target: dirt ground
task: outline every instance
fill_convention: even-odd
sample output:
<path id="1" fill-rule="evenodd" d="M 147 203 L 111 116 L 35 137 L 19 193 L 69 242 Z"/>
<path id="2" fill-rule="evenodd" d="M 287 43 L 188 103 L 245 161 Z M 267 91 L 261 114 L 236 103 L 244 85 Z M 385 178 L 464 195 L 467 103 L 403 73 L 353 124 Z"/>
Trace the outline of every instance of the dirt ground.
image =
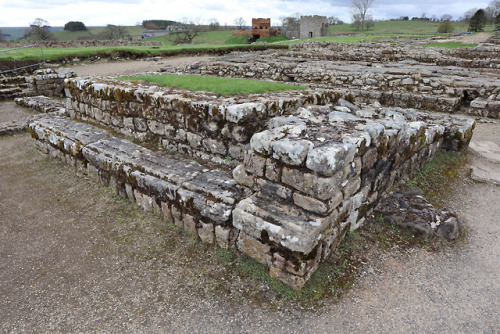
<path id="1" fill-rule="evenodd" d="M 481 33 L 467 34 L 459 36 L 450 36 L 449 38 L 445 38 L 437 40 L 435 41 L 440 42 L 448 42 L 452 41 L 456 42 L 460 42 L 464 44 L 473 44 L 486 42 L 492 35 L 492 33 L 482 32 Z"/>
<path id="2" fill-rule="evenodd" d="M 159 60 L 149 60 L 127 61 L 105 61 L 94 63 L 78 63 L 70 66 L 66 66 L 67 69 L 74 71 L 79 76 L 86 76 L 90 75 L 105 76 L 128 75 L 147 72 L 156 72 L 160 70 L 160 68 L 168 66 L 182 67 L 195 62 L 207 60 L 213 57 L 209 56 L 195 56 L 191 57 L 177 57 L 163 58 Z"/>
<path id="3" fill-rule="evenodd" d="M 500 187 L 471 181 L 466 175 L 454 181 L 452 194 L 446 198 L 447 205 L 457 210 L 465 222 L 468 233 L 466 239 L 432 252 L 426 247 L 370 251 L 351 288 L 339 299 L 324 297 L 307 308 L 295 301 L 280 301 L 280 296 L 234 270 L 238 266 L 219 249 L 197 243 L 190 235 L 141 210 L 137 206 L 115 196 L 106 188 L 75 174 L 70 168 L 38 152 L 28 134 L 0 137 L 0 297 L 0 332 L 86 332 L 131 333 L 154 332 L 250 333 L 257 332 L 285 333 L 348 333 L 355 332 L 378 333 L 500 333 Z M 500 126 L 497 122 L 477 125 L 473 139 L 500 142 Z M 11 103 L 0 104 L 0 114 L 16 109 L 21 115 L 23 110 Z"/>

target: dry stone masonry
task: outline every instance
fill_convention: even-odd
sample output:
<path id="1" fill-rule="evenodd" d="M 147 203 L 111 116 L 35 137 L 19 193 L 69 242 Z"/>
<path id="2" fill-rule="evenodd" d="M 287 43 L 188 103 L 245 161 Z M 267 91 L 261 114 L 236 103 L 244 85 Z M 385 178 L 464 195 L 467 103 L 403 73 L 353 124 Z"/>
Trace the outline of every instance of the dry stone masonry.
<path id="1" fill-rule="evenodd" d="M 340 92 L 329 90 L 313 90 L 227 98 L 105 79 L 66 79 L 67 111 L 74 120 L 58 117 L 43 118 L 30 123 L 30 131 L 42 150 L 74 167 L 80 173 L 84 173 L 110 186 L 120 195 L 195 234 L 205 242 L 240 250 L 268 266 L 270 275 L 297 289 L 302 287 L 321 261 L 327 257 L 348 231 L 358 228 L 373 211 L 380 198 L 396 185 L 412 175 L 441 149 L 459 151 L 467 146 L 472 135 L 473 121 L 451 116 L 419 112 L 412 109 L 384 108 L 378 103 L 357 106 L 347 101 Z M 157 148 L 146 148 L 123 137 L 132 137 L 155 143 Z M 230 156 L 238 166 L 229 169 L 224 156 Z M 200 158 L 197 163 L 184 154 Z M 98 127 L 80 121 L 98 123 Z"/>
<path id="2" fill-rule="evenodd" d="M 235 77 L 244 77 L 298 83 L 320 88 L 344 90 L 345 94 L 351 94 L 357 101 L 364 102 L 378 101 L 385 105 L 433 110 L 447 112 L 455 112 L 463 109 L 470 114 L 493 118 L 500 118 L 500 64 L 500 46 L 484 46 L 473 48 L 464 48 L 456 50 L 410 47 L 395 48 L 390 45 L 373 44 L 351 46 L 347 44 L 318 42 L 305 42 L 292 47 L 288 52 L 267 51 L 251 54 L 235 53 L 184 69 L 189 73 Z"/>
<path id="3" fill-rule="evenodd" d="M 71 78 L 77 75 L 71 71 L 66 72 L 60 71 L 56 71 L 52 69 L 41 69 L 35 71 L 33 74 L 26 76 L 7 75 L 0 77 L 0 100 L 9 99 L 20 97 L 28 96 L 43 95 L 49 97 L 65 97 L 64 88 L 64 80 L 67 78 Z"/>

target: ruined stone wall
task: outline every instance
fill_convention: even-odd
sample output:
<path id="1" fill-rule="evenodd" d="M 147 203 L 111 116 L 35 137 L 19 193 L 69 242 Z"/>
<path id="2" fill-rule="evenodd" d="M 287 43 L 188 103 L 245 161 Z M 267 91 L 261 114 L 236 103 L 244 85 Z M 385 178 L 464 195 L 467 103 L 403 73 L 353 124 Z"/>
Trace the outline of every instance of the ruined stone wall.
<path id="1" fill-rule="evenodd" d="M 280 53 L 267 51 L 254 55 L 234 54 L 201 64 L 195 68 L 186 67 L 186 72 L 199 74 L 235 77 L 246 77 L 298 83 L 321 88 L 345 89 L 360 101 L 367 102 L 375 100 L 387 105 L 418 108 L 448 112 L 454 112 L 466 107 L 469 113 L 494 118 L 500 117 L 500 80 L 492 71 L 490 76 L 473 70 L 444 67 L 437 67 L 433 65 L 414 63 L 393 63 L 375 67 L 370 63 L 352 63 L 315 60 L 293 56 L 289 53 Z"/>
<path id="2" fill-rule="evenodd" d="M 245 240 L 240 249 L 269 266 L 271 274 L 293 286 L 300 286 L 305 282 L 321 260 L 325 259 L 336 247 L 347 231 L 357 229 L 371 213 L 380 197 L 396 185 L 412 176 L 442 148 L 458 151 L 466 146 L 472 135 L 472 121 L 458 120 L 401 109 L 383 109 L 376 105 L 360 109 L 343 100 L 343 106 L 301 108 L 293 116 L 276 118 L 271 121 L 269 129 L 254 135 L 251 140 L 251 148 L 245 157 L 244 164 L 235 170 L 235 180 L 254 189 L 256 193 L 238 204 L 233 213 L 233 225 L 240 230 L 239 240 Z"/>
<path id="3" fill-rule="evenodd" d="M 288 56 L 308 59 L 325 60 L 359 61 L 374 62 L 395 62 L 412 60 L 423 63 L 432 63 L 441 66 L 455 66 L 467 68 L 500 68 L 500 47 L 495 45 L 483 45 L 472 48 L 464 48 L 452 49 L 432 47 L 420 47 L 416 45 L 412 45 L 392 43 L 381 43 L 367 42 L 360 44 L 339 43 L 314 41 L 305 41 L 300 43 L 291 45 Z"/>
<path id="4" fill-rule="evenodd" d="M 219 245 L 236 248 L 268 266 L 270 274 L 295 288 L 301 288 L 317 267 L 336 247 L 347 231 L 358 228 L 372 211 L 380 197 L 395 185 L 411 176 L 440 149 L 459 151 L 466 147 L 472 135 L 473 121 L 397 108 L 382 108 L 378 103 L 360 108 L 339 97 L 337 92 L 320 91 L 292 92 L 255 96 L 242 99 L 225 98 L 114 81 L 67 79 L 67 90 L 72 96 L 67 108 L 74 118 L 94 121 L 127 135 L 144 139 L 151 133 L 168 144 L 175 141 L 177 150 L 181 152 L 183 147 L 219 158 L 220 165 L 210 168 L 189 163 L 184 158 L 144 149 L 125 139 L 113 138 L 85 125 L 83 130 L 73 130 L 81 126 L 41 121 L 31 126 L 43 149 L 81 169 L 85 166 L 86 170 L 144 208 L 174 221 L 176 225 L 198 234 L 206 242 L 224 241 Z M 221 158 L 233 145 L 244 145 L 236 159 L 241 162 L 228 179 L 225 162 Z"/>
<path id="5" fill-rule="evenodd" d="M 0 78 L 0 100 L 5 99 L 17 98 L 15 97 L 42 95 L 50 97 L 65 97 L 64 84 L 64 79 L 77 76 L 74 72 L 58 72 L 52 69 L 44 69 L 42 70 L 36 70 L 32 75 L 24 76 L 8 76 Z"/>
<path id="6" fill-rule="evenodd" d="M 309 38 L 320 37 L 328 36 L 329 32 L 329 29 L 326 16 L 321 16 L 316 15 L 312 16 L 300 16 L 300 37 L 301 39 L 305 38 Z"/>
<path id="7" fill-rule="evenodd" d="M 298 93 L 278 93 L 267 95 L 253 95 L 246 98 L 218 98 L 201 93 L 193 93 L 185 91 L 161 89 L 120 81 L 71 79 L 66 81 L 67 93 L 71 98 L 68 107 L 71 116 L 76 119 L 96 121 L 102 125 L 111 127 L 126 136 L 154 142 L 161 145 L 168 150 L 179 152 L 195 157 L 220 162 L 230 159 L 242 161 L 243 153 L 248 147 L 251 135 L 263 129 L 270 117 L 289 113 L 302 105 L 330 103 L 342 96 L 340 92 L 328 91 L 306 91 Z"/>

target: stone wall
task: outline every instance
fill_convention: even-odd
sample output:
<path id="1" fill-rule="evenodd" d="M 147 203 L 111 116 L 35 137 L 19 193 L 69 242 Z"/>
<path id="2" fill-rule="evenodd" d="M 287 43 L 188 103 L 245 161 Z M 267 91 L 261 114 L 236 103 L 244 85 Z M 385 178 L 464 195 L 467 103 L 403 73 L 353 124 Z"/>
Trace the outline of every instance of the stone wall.
<path id="1" fill-rule="evenodd" d="M 50 97 L 65 97 L 64 84 L 64 80 L 67 78 L 71 78 L 77 75 L 73 72 L 59 72 L 52 69 L 42 69 L 40 70 L 36 70 L 32 75 L 24 76 L 6 76 L 0 78 L 0 100 L 5 99 L 17 98 L 15 97 L 42 95 Z"/>
<path id="2" fill-rule="evenodd" d="M 323 104 L 335 101 L 342 96 L 340 92 L 330 91 L 303 91 L 296 93 L 285 92 L 266 95 L 254 95 L 244 98 L 218 98 L 207 94 L 168 89 L 159 89 L 154 86 L 146 86 L 123 81 L 77 79 L 66 80 L 67 95 L 71 97 L 68 107 L 71 117 L 86 121 L 94 121 L 104 126 L 112 127 L 123 135 L 159 144 L 168 150 L 178 152 L 202 159 L 223 163 L 230 160 L 242 161 L 244 151 L 248 149 L 251 135 L 264 129 L 270 117 L 286 114 L 304 105 L 313 104 Z"/>
<path id="3" fill-rule="evenodd" d="M 435 47 L 421 47 L 417 45 L 405 43 L 392 43 L 366 42 L 357 44 L 311 41 L 305 41 L 300 43 L 291 45 L 288 56 L 310 59 L 323 60 L 330 60 L 378 62 L 395 62 L 412 60 L 422 63 L 431 63 L 441 66 L 455 66 L 467 68 L 500 68 L 500 46 L 484 44 L 473 48 L 465 48 L 451 49 Z"/>
<path id="4" fill-rule="evenodd" d="M 144 208 L 174 221 L 176 225 L 198 234 L 203 241 L 223 240 L 222 246 L 238 249 L 268 266 L 270 274 L 297 289 L 303 286 L 320 262 L 334 250 L 346 232 L 360 227 L 380 198 L 396 185 L 414 174 L 441 149 L 459 151 L 466 147 L 472 135 L 473 121 L 449 116 L 419 112 L 397 108 L 383 108 L 377 103 L 358 107 L 339 97 L 338 91 L 289 92 L 240 98 L 226 98 L 116 81 L 69 79 L 65 82 L 71 98 L 67 108 L 74 118 L 93 121 L 124 134 L 144 139 L 153 134 L 167 145 L 157 151 L 147 150 L 123 138 L 114 138 L 91 127 L 40 121 L 31 126 L 34 137 L 41 141 L 44 150 L 95 176 Z M 163 153 L 173 147 L 184 153 L 182 148 L 217 158 L 218 164 L 211 167 L 190 163 L 185 158 Z M 232 171 L 232 179 L 227 173 L 227 166 L 221 157 L 237 145 L 242 145 L 235 159 L 241 163 Z M 92 133 L 92 141 L 85 134 Z"/>
<path id="5" fill-rule="evenodd" d="M 300 16 L 300 34 L 299 38 L 303 39 L 304 38 L 308 38 L 321 37 L 328 36 L 329 32 L 329 25 L 328 27 L 326 16 L 321 16 L 316 15 L 312 16 Z"/>
<path id="6" fill-rule="evenodd" d="M 401 62 L 379 65 L 363 62 L 337 62 L 313 59 L 290 52 L 265 51 L 257 54 L 240 54 L 236 53 L 200 64 L 195 68 L 187 67 L 184 72 L 191 73 L 232 77 L 247 77 L 297 83 L 319 88 L 345 90 L 361 102 L 369 102 L 378 101 L 385 105 L 426 109 L 448 112 L 455 112 L 463 108 L 472 114 L 495 118 L 500 117 L 500 80 L 494 70 L 490 72 L 451 67 L 440 67 L 425 63 Z M 315 53 L 321 55 L 321 49 Z"/>
<path id="7" fill-rule="evenodd" d="M 240 249 L 269 266 L 271 274 L 292 286 L 302 286 L 320 262 L 334 250 L 347 231 L 357 229 L 372 212 L 380 197 L 391 190 L 395 186 L 413 175 L 441 149 L 460 151 L 468 144 L 472 135 L 473 122 L 401 109 L 385 109 L 376 104 L 359 109 L 346 101 L 340 100 L 341 105 L 333 106 L 300 108 L 296 113 L 287 117 L 276 117 L 269 122 L 269 129 L 254 135 L 251 140 L 251 148 L 246 154 L 244 163 L 235 170 L 234 176 L 236 181 L 252 188 L 256 191 L 254 195 L 239 202 L 233 213 L 233 224 L 239 231 Z"/>

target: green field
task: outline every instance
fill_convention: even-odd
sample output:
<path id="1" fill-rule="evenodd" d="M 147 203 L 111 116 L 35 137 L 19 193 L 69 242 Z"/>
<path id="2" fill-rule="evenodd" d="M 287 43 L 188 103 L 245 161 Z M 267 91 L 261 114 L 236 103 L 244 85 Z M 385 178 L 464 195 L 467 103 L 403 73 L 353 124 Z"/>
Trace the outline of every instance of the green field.
<path id="1" fill-rule="evenodd" d="M 475 47 L 479 45 L 477 44 L 465 44 L 458 42 L 445 42 L 441 43 L 435 43 L 423 44 L 419 46 L 428 47 L 441 47 L 445 48 L 454 49 L 465 47 Z"/>
<path id="2" fill-rule="evenodd" d="M 170 75 L 158 75 L 136 76 L 120 78 L 120 80 L 135 81 L 144 81 L 158 84 L 162 86 L 186 89 L 194 91 L 204 91 L 222 95 L 245 95 L 255 93 L 259 94 L 279 91 L 294 90 L 303 90 L 307 87 L 287 85 L 280 83 L 247 79 L 241 79 L 214 77 L 209 77 L 190 75 L 178 75 L 172 74 Z"/>
<path id="3" fill-rule="evenodd" d="M 369 29 L 366 33 L 385 34 L 423 34 L 436 33 L 440 22 L 418 21 L 382 21 L 378 22 L 374 22 L 374 26 Z M 333 34 L 354 33 L 358 33 L 362 32 L 349 24 L 340 25 L 330 26 L 330 32 Z M 456 32 L 466 32 L 468 29 L 468 24 L 464 23 L 458 23 L 452 22 Z M 494 25 L 485 25 L 485 31 L 490 32 L 494 31 Z"/>

